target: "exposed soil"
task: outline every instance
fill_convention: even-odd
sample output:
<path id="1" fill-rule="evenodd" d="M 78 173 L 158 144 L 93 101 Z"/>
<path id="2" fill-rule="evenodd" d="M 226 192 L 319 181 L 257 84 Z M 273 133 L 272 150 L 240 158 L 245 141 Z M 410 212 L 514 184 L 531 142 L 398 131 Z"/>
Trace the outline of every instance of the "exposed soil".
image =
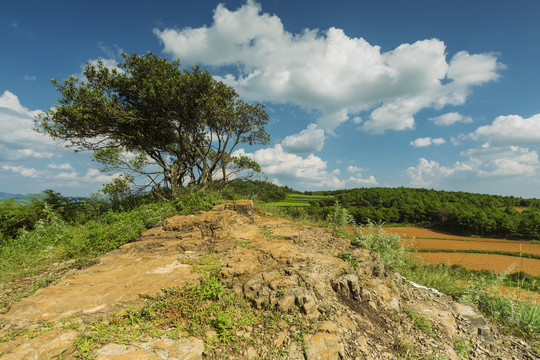
<path id="1" fill-rule="evenodd" d="M 384 359 L 536 359 L 530 344 L 513 336 L 505 334 L 483 317 L 473 305 L 455 302 L 449 297 L 426 288 L 419 288 L 387 270 L 379 254 L 351 245 L 348 240 L 337 237 L 331 230 L 255 214 L 251 201 L 244 200 L 218 206 L 212 211 L 194 216 L 177 216 L 167 219 L 164 226 L 148 230 L 138 240 L 98 258 L 94 264 L 80 270 L 71 270 L 55 284 L 40 290 L 31 296 L 0 310 L 0 357 L 4 360 L 37 359 L 66 360 L 79 358 L 85 346 L 89 358 L 98 360 L 221 359 L 241 360 L 262 359 L 318 360 L 355 359 L 379 360 Z M 235 324 L 234 333 L 223 332 L 237 341 L 221 342 L 217 332 L 232 328 L 230 314 L 208 313 L 211 321 L 198 332 L 191 333 L 178 319 L 179 333 L 174 328 L 152 329 L 147 335 L 108 340 L 106 334 L 115 326 L 114 319 L 131 319 L 134 329 L 143 329 L 133 311 L 152 299 L 165 304 L 176 303 L 157 297 L 162 288 L 199 286 L 204 275 L 194 270 L 197 262 L 210 254 L 219 256 L 219 282 L 232 294 L 245 301 L 253 323 Z M 268 309 L 279 314 L 276 319 L 263 316 Z M 337 255 L 348 253 L 351 261 L 345 261 Z M 100 339 L 93 342 L 89 340 L 92 334 Z M 155 319 L 151 310 L 147 315 Z M 213 302 L 207 298 L 208 307 Z"/>
<path id="2" fill-rule="evenodd" d="M 445 232 L 429 229 L 413 227 L 384 227 L 383 229 L 388 232 L 392 232 L 404 237 L 410 237 L 432 239 L 455 239 L 473 241 L 498 242 L 504 243 L 525 244 L 531 244 L 527 241 L 521 240 L 508 240 L 504 239 L 492 238 L 460 236 Z"/>
<path id="3" fill-rule="evenodd" d="M 415 255 L 423 259 L 426 263 L 434 264 L 445 263 L 453 265 L 455 264 L 460 265 L 468 269 L 479 270 L 487 270 L 499 273 L 504 271 L 513 266 L 512 272 L 522 271 L 532 275 L 540 276 L 540 260 L 510 256 L 486 254 L 466 253 L 448 253 L 436 252 L 434 253 L 419 253 Z"/>
<path id="4" fill-rule="evenodd" d="M 472 250 L 495 251 L 502 251 L 533 254 L 540 255 L 540 244 L 531 244 L 500 242 L 474 241 L 446 240 L 436 239 L 415 239 L 413 243 L 413 247 L 420 249 L 438 249 L 461 250 Z"/>

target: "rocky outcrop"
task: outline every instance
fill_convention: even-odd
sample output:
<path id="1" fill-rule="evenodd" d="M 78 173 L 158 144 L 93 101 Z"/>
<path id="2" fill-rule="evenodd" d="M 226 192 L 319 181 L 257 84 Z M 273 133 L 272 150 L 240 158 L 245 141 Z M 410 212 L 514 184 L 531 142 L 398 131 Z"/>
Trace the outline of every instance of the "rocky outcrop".
<path id="1" fill-rule="evenodd" d="M 215 358 L 246 359 L 382 359 L 413 358 L 418 355 L 452 359 L 534 359 L 527 344 L 499 333 L 472 305 L 455 303 L 448 297 L 428 290 L 412 287 L 397 274 L 388 273 L 378 254 L 360 248 L 351 248 L 348 241 L 337 237 L 329 230 L 295 223 L 269 216 L 258 216 L 250 201 L 243 200 L 218 206 L 212 211 L 194 216 L 176 216 L 166 220 L 164 226 L 147 231 L 139 239 L 97 259 L 94 265 L 65 275 L 59 283 L 40 290 L 30 297 L 12 305 L 0 318 L 0 354 L 2 359 L 72 359 L 75 355 L 75 346 L 88 324 L 99 322 L 106 324 L 117 314 L 142 306 L 147 299 L 155 298 L 161 289 L 198 283 L 204 275 L 193 271 L 193 262 L 209 253 L 220 253 L 220 279 L 230 287 L 233 293 L 247 300 L 254 312 L 275 308 L 280 315 L 268 329 L 246 326 L 232 336 L 240 340 L 230 353 L 217 355 L 204 349 L 215 345 L 216 331 L 207 331 L 204 336 L 190 336 L 186 333 L 172 339 L 160 333 L 143 341 L 134 339 L 120 343 L 102 343 L 91 352 L 94 359 L 192 359 Z M 81 321 L 80 327 L 70 329 L 65 320 L 75 317 Z M 350 261 L 345 261 L 337 256 L 346 252 Z"/>

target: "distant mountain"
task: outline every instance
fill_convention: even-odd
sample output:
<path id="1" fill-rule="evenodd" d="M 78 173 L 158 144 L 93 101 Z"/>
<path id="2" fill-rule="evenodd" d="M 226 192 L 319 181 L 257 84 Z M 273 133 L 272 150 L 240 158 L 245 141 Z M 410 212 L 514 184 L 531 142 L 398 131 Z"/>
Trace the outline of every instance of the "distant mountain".
<path id="1" fill-rule="evenodd" d="M 26 195 L 18 194 L 14 194 L 2 192 L 0 192 L 0 200 L 7 200 L 16 197 L 24 198 L 25 196 Z"/>

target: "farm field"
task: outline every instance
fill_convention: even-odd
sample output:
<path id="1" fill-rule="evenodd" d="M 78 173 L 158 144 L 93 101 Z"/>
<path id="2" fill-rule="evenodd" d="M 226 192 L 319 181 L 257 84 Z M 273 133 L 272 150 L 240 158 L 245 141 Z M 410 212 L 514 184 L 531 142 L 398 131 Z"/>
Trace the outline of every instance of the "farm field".
<path id="1" fill-rule="evenodd" d="M 412 227 L 385 227 L 385 231 L 395 233 L 407 239 L 415 237 L 413 246 L 420 250 L 441 250 L 440 252 L 420 252 L 416 255 L 427 263 L 436 264 L 441 263 L 456 264 L 472 270 L 487 270 L 499 273 L 514 265 L 514 271 L 522 271 L 536 276 L 540 275 L 540 259 L 522 258 L 518 256 L 512 256 L 497 254 L 489 254 L 473 253 L 473 251 L 500 252 L 511 252 L 517 254 L 527 254 L 540 255 L 540 244 L 533 244 L 527 241 L 523 241 L 460 236 L 428 229 Z M 456 251 L 457 252 L 443 252 L 442 250 Z M 472 253 L 467 253 L 468 249 Z"/>
<path id="2" fill-rule="evenodd" d="M 315 195 L 293 194 L 288 194 L 285 200 L 275 202 L 267 203 L 268 206 L 287 207 L 291 206 L 294 207 L 306 207 L 311 206 L 310 203 L 312 201 L 318 202 L 323 201 L 333 200 L 334 196 Z"/>
<path id="3" fill-rule="evenodd" d="M 535 276 L 540 276 L 540 260 L 501 255 L 469 253 L 455 253 L 432 252 L 428 253 L 417 253 L 416 256 L 422 259 L 427 263 L 433 264 L 444 263 L 460 265 L 468 269 L 477 270 L 488 270 L 497 273 L 504 271 L 513 266 L 512 272 L 522 271 Z"/>
<path id="4" fill-rule="evenodd" d="M 445 249 L 454 250 L 461 250 L 494 251 L 509 252 L 540 255 L 540 244 L 529 244 L 521 242 L 517 242 L 513 243 L 505 242 L 475 241 L 452 240 L 436 239 L 425 239 L 415 239 L 413 243 L 413 247 L 420 249 L 436 249 L 441 250 Z"/>
<path id="5" fill-rule="evenodd" d="M 417 240 L 420 239 L 439 239 L 460 240 L 482 242 L 518 243 L 529 244 L 529 242 L 525 241 L 509 240 L 493 238 L 488 238 L 472 237 L 455 235 L 448 233 L 429 229 L 413 227 L 383 227 L 384 231 L 395 233 L 401 236 L 409 238 L 414 236 Z"/>

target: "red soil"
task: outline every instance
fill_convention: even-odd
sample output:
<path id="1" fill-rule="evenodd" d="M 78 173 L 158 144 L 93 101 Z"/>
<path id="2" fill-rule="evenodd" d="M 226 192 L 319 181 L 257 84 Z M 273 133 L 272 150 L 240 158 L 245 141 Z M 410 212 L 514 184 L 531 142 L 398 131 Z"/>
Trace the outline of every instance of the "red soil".
<path id="1" fill-rule="evenodd" d="M 488 270 L 497 273 L 504 271 L 513 266 L 511 272 L 522 271 L 535 276 L 540 276 L 540 260 L 510 256 L 485 254 L 467 253 L 417 253 L 416 256 L 422 259 L 427 263 L 436 264 L 440 263 L 457 264 L 469 269 L 480 270 Z"/>

